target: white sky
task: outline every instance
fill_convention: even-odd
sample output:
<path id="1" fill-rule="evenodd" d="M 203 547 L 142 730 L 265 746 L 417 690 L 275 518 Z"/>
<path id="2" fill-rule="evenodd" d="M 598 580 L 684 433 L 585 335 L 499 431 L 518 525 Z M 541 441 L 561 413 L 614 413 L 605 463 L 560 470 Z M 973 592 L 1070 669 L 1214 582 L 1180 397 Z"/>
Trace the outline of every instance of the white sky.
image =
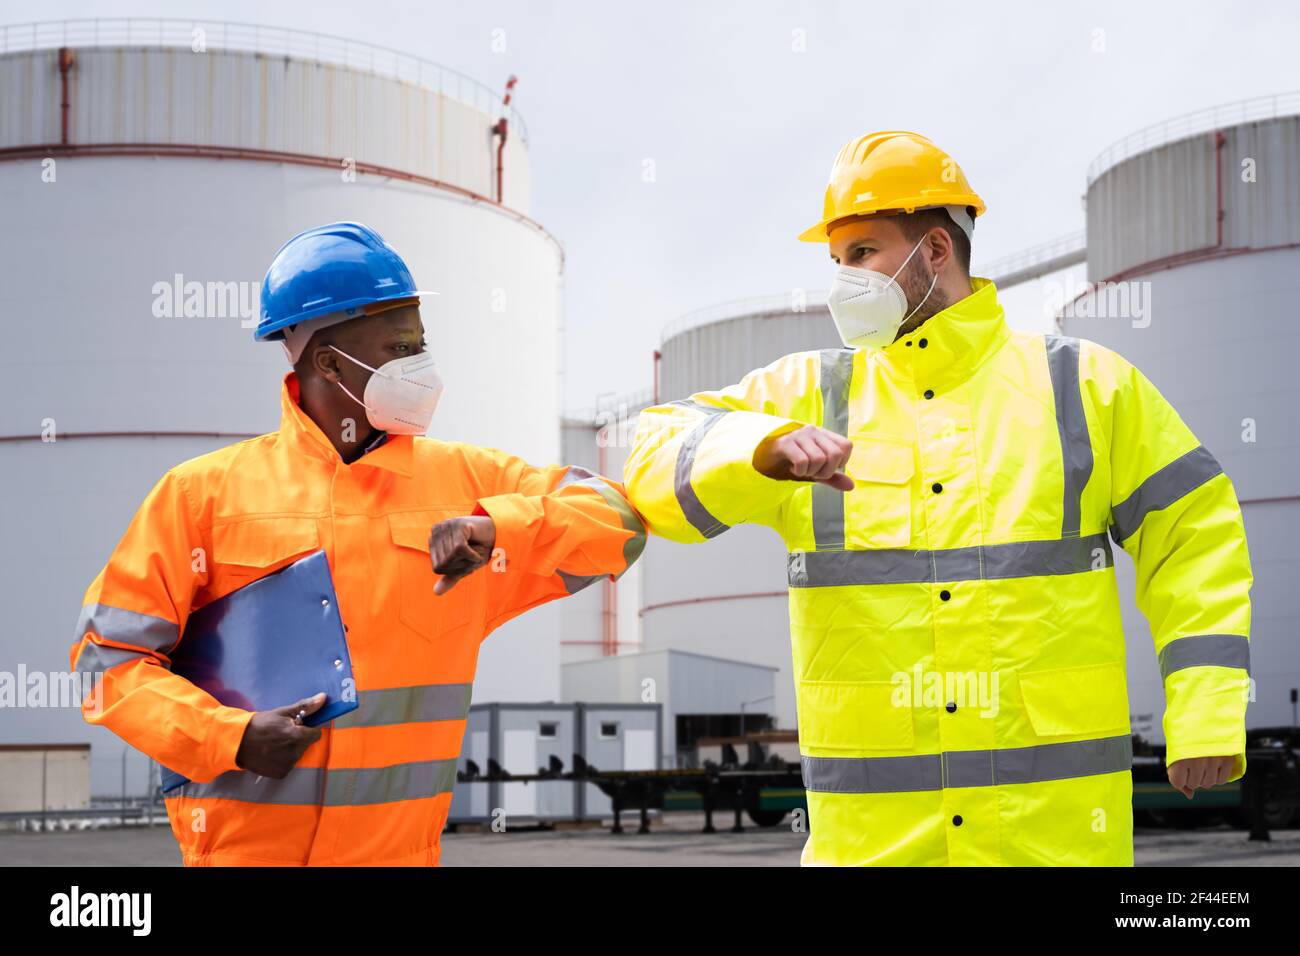
<path id="1" fill-rule="evenodd" d="M 646 388 L 661 327 L 681 313 L 733 298 L 829 285 L 831 265 L 823 246 L 799 243 L 794 236 L 819 217 L 827 171 L 841 143 L 868 130 L 898 128 L 922 131 L 955 156 L 990 209 L 977 223 L 975 265 L 1082 228 L 1086 166 L 1108 144 L 1140 128 L 1205 107 L 1294 89 L 1300 5 L 1292 3 L 1052 3 L 708 2 L 604 3 L 563 0 L 445 3 L 216 0 L 148 0 L 110 5 L 83 0 L 47 0 L 39 6 L 0 0 L 0 19 L 8 23 L 93 16 L 160 16 L 263 23 L 345 36 L 398 49 L 448 65 L 498 90 L 511 72 L 520 77 L 515 101 L 529 128 L 534 192 L 532 214 L 566 246 L 567 407 L 590 406 L 597 394 Z M 1030 285 L 1006 297 L 1010 320 L 1021 327 L 1044 328 L 1038 292 Z M 505 29 L 506 52 L 492 51 L 492 30 Z M 804 30 L 806 53 L 791 50 L 794 30 Z M 641 180 L 646 159 L 655 163 L 656 182 Z"/>

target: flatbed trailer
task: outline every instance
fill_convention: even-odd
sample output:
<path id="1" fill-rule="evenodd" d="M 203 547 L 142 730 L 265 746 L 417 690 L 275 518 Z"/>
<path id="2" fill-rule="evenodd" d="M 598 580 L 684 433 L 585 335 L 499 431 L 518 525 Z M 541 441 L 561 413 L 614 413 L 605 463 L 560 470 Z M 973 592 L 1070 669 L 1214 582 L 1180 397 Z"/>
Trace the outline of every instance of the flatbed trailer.
<path id="1" fill-rule="evenodd" d="M 737 737 L 747 748 L 747 759 L 741 760 L 731 740 L 721 741 L 721 762 L 706 761 L 701 768 L 601 771 L 576 754 L 574 770 L 568 772 L 557 758 L 533 775 L 510 774 L 491 759 L 485 775 L 470 761 L 457 777 L 462 782 L 516 782 L 576 780 L 592 783 L 611 799 L 614 817 L 611 832 L 623 834 L 622 815 L 631 811 L 639 813 L 638 833 L 649 832 L 649 811 L 704 810 L 704 833 L 717 832 L 712 817 L 717 810 L 733 814 L 732 832 L 744 832 L 743 816 L 747 815 L 756 826 L 776 826 L 792 812 L 807 811 L 800 766 L 768 751 L 758 740 Z M 1134 738 L 1133 799 L 1135 825 L 1188 828 L 1222 822 L 1251 831 L 1251 840 L 1268 840 L 1270 830 L 1300 826 L 1300 729 L 1286 727 L 1256 729 L 1247 733 L 1247 773 L 1241 780 L 1198 792 L 1191 802 L 1171 786 L 1166 776 L 1164 747 Z"/>

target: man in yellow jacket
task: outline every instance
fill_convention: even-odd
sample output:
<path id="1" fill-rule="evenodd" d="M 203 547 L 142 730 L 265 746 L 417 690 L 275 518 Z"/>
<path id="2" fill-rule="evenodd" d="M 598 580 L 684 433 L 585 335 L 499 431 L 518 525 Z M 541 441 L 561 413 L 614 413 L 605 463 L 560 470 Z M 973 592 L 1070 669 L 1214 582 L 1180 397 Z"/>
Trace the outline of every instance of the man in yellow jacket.
<path id="1" fill-rule="evenodd" d="M 166 795 L 167 810 L 185 865 L 435 865 L 450 804 L 481 640 L 504 622 L 539 604 L 566 596 L 607 575 L 620 575 L 639 556 L 646 534 L 618 484 L 572 466 L 535 467 L 505 452 L 424 437 L 443 387 L 424 342 L 418 291 L 401 257 L 373 230 L 356 223 L 333 223 L 297 235 L 276 254 L 263 286 L 258 340 L 281 340 L 294 368 L 282 382 L 280 430 L 177 464 L 153 488 L 87 594 L 70 655 L 74 669 L 96 681 L 83 715 L 192 781 Z M 226 705 L 168 668 L 191 612 L 320 549 L 328 558 L 356 683 L 358 708 L 314 729 L 294 719 L 321 708 L 323 695 L 260 713 Z"/>
<path id="2" fill-rule="evenodd" d="M 890 130 L 847 143 L 834 162 L 822 219 L 799 238 L 825 243 L 839 268 L 827 304 L 846 347 L 786 355 L 733 385 L 643 411 L 624 476 L 630 499 L 652 532 L 682 542 L 702 542 L 746 521 L 771 526 L 787 545 L 790 622 L 802 766 L 810 814 L 804 865 L 1132 865 L 1131 744 L 1120 611 L 1110 539 L 1133 555 L 1139 605 L 1151 625 L 1165 686 L 1168 777 L 1185 795 L 1243 776 L 1251 573 L 1239 505 L 1228 477 L 1150 382 L 1119 355 L 1091 341 L 1010 330 L 992 282 L 968 273 L 972 223 L 985 209 L 955 162 L 924 136 Z"/>

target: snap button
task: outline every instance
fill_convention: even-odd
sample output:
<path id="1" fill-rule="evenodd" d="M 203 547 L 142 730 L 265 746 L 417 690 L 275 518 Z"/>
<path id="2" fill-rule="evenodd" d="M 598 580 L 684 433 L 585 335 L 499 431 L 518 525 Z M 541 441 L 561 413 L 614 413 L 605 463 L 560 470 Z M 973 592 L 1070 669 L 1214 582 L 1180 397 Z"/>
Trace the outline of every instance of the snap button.
<path id="1" fill-rule="evenodd" d="M 946 601 L 950 600 L 951 596 L 951 592 L 945 589 L 940 592 L 939 596 L 942 601 Z"/>
<path id="2" fill-rule="evenodd" d="M 955 815 L 952 820 L 954 826 L 961 826 L 963 821 L 961 815 Z"/>
<path id="3" fill-rule="evenodd" d="M 918 343 L 919 348 L 926 348 L 928 344 L 927 339 L 921 338 Z"/>
<path id="4" fill-rule="evenodd" d="M 932 491 L 937 494 L 942 492 L 943 488 L 942 484 L 936 481 L 932 486 Z"/>
<path id="5" fill-rule="evenodd" d="M 933 398 L 934 394 L 933 390 L 928 389 L 923 392 L 924 398 L 928 400 Z"/>
<path id="6" fill-rule="evenodd" d="M 948 702 L 946 705 L 946 709 L 948 713 L 953 713 L 957 710 L 957 706 L 955 702 Z"/>

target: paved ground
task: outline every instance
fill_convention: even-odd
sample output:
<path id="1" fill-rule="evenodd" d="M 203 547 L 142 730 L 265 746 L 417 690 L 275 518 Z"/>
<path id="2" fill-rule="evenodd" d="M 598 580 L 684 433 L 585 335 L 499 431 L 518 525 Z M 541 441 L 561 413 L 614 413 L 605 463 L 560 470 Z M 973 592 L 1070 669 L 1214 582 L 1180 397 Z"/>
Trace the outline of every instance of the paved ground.
<path id="1" fill-rule="evenodd" d="M 448 833 L 443 836 L 443 864 L 449 866 L 797 866 L 804 837 L 785 828 L 760 829 L 753 827 L 738 835 L 724 829 L 714 834 L 701 834 L 703 814 L 673 813 L 650 834 L 609 834 L 608 828 L 552 831 L 527 830 L 510 833 Z M 133 866 L 179 866 L 179 856 L 169 828 L 157 825 L 153 828 L 111 829 L 46 833 L 0 833 L 0 865 Z M 1276 832 L 1271 843 L 1248 843 L 1245 832 L 1223 829 L 1199 831 L 1138 830 L 1135 836 L 1135 855 L 1138 866 L 1300 866 L 1300 830 Z"/>

